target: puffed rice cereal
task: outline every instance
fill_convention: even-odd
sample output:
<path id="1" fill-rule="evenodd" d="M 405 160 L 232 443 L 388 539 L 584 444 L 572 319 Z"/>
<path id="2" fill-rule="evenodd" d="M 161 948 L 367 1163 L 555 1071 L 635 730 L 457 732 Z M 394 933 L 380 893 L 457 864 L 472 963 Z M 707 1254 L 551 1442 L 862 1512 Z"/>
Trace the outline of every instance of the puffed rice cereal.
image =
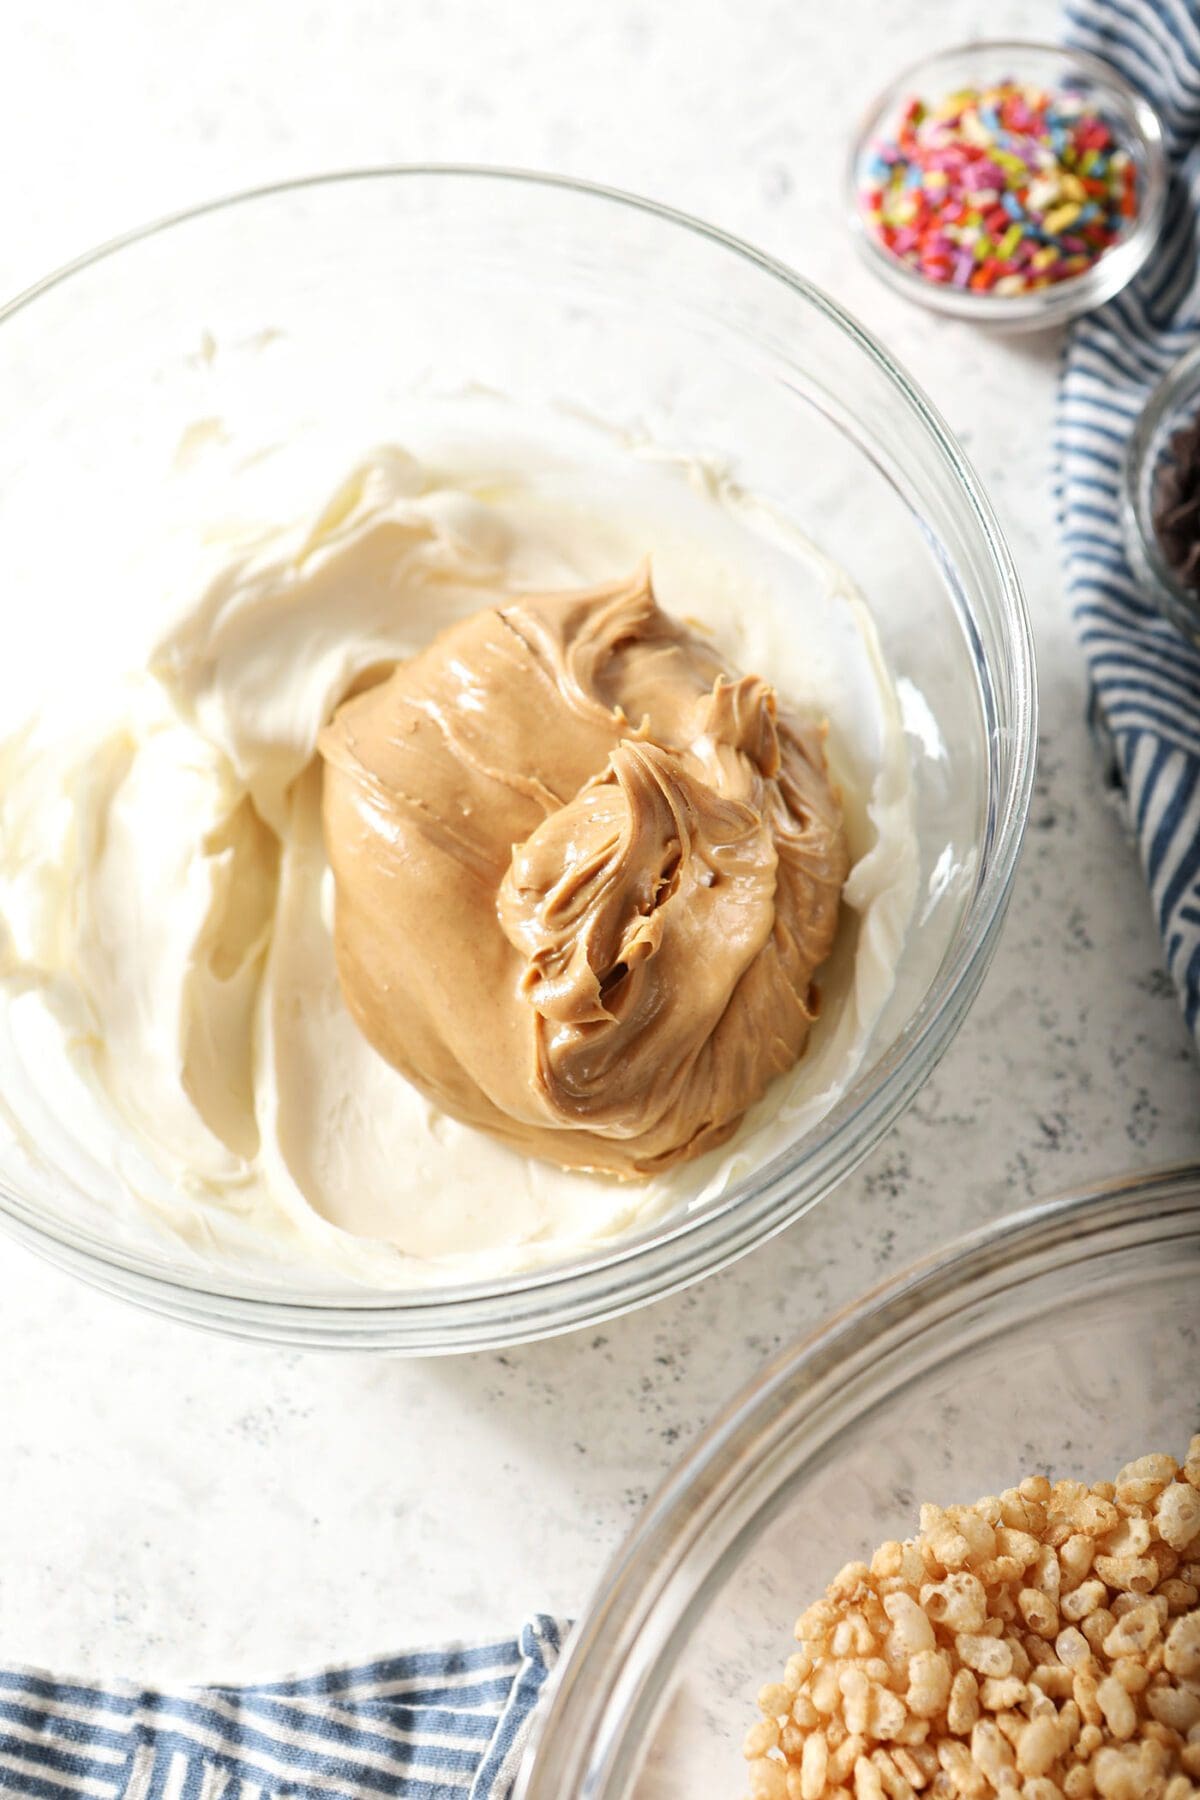
<path id="1" fill-rule="evenodd" d="M 850 1562 L 796 1624 L 800 1650 L 759 1696 L 760 1717 L 745 1742 L 751 1800 L 1017 1800 L 1200 1800 L 1200 1442 L 1195 1437 L 1182 1467 L 1166 1454 L 1144 1455 L 1096 1485 L 1034 1477 L 971 1506 L 922 1506 L 917 1538 L 880 1545 L 869 1565 Z"/>

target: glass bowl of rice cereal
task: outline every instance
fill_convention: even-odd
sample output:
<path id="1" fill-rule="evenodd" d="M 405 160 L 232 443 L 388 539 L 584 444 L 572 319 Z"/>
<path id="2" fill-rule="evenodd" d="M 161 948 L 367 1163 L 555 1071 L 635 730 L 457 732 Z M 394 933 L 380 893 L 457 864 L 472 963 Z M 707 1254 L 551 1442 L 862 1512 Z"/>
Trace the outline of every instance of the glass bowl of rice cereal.
<path id="1" fill-rule="evenodd" d="M 697 1442 L 605 1574 L 562 1659 L 516 1794 L 522 1800 L 665 1800 L 687 1794 L 711 1800 L 895 1800 L 1022 1795 L 1031 1800 L 1184 1800 L 1200 1791 L 1200 1165 L 1107 1182 L 1001 1221 L 901 1275 L 783 1353 Z"/>

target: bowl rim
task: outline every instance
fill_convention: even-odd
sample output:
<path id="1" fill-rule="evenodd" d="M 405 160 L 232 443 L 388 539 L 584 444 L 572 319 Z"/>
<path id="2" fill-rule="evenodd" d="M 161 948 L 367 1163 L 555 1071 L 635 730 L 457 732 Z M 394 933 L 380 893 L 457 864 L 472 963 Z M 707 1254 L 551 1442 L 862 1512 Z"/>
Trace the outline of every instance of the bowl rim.
<path id="1" fill-rule="evenodd" d="M 855 128 L 845 170 L 845 201 L 848 226 L 858 250 L 870 268 L 904 298 L 946 316 L 1019 332 L 1049 329 L 1102 305 L 1124 289 L 1143 268 L 1161 233 L 1169 195 L 1164 126 L 1155 105 L 1110 62 L 1091 52 L 1047 40 L 1016 38 L 978 38 L 919 57 L 897 73 L 869 100 Z M 1146 169 L 1146 191 L 1131 229 L 1085 271 L 1053 286 L 1022 295 L 1000 296 L 939 285 L 925 279 L 886 250 L 868 228 L 859 203 L 861 159 L 901 96 L 943 65 L 974 56 L 985 58 L 1024 55 L 1052 58 L 1082 71 L 1093 82 L 1116 92 L 1133 117 Z"/>
<path id="2" fill-rule="evenodd" d="M 993 955 L 1010 895 L 1032 795 L 1037 731 L 1037 697 L 1032 626 L 1015 566 L 993 508 L 962 449 L 931 402 L 877 339 L 830 297 L 784 263 L 728 232 L 662 202 L 572 177 L 477 164 L 431 162 L 348 169 L 270 183 L 173 212 L 102 243 L 42 278 L 0 307 L 0 328 L 49 292 L 123 251 L 220 213 L 308 191 L 418 180 L 532 186 L 649 215 L 747 263 L 824 317 L 886 380 L 934 448 L 987 558 L 996 590 L 996 625 L 1012 696 L 1011 717 L 1001 725 L 993 715 L 994 686 L 983 695 L 992 854 L 981 859 L 963 915 L 922 1000 L 860 1086 L 856 1082 L 810 1132 L 806 1168 L 817 1165 L 820 1187 L 806 1199 L 797 1198 L 787 1151 L 774 1159 L 775 1173 L 756 1193 L 722 1196 L 707 1209 L 645 1227 L 599 1252 L 501 1279 L 431 1288 L 294 1296 L 201 1270 L 164 1271 L 159 1262 L 47 1219 L 0 1182 L 0 1222 L 35 1250 L 107 1291 L 186 1322 L 247 1337 L 314 1347 L 387 1350 L 416 1354 L 496 1348 L 599 1322 L 672 1293 L 727 1265 L 792 1222 L 850 1172 L 898 1116 L 947 1047 L 975 995 Z M 1005 783 L 998 773 L 1002 739 L 1009 766 Z M 988 668 L 976 646 L 977 671 Z"/>
<path id="3" fill-rule="evenodd" d="M 727 1404 L 664 1479 L 600 1577 L 573 1628 L 539 1705 L 512 1800 L 598 1800 L 609 1792 L 607 1782 L 621 1737 L 612 1713 L 630 1710 L 645 1698 L 653 1647 L 641 1671 L 632 1666 L 646 1637 L 660 1644 L 672 1634 L 673 1618 L 654 1626 L 656 1607 L 669 1590 L 690 1594 L 694 1586 L 682 1572 L 688 1554 L 723 1511 L 735 1509 L 745 1473 L 765 1466 L 807 1414 L 817 1414 L 833 1393 L 872 1365 L 917 1343 L 924 1333 L 1064 1261 L 1083 1266 L 1119 1248 L 1195 1236 L 1200 1228 L 1200 1166 L 1200 1160 L 1103 1179 L 992 1221 L 909 1265 L 817 1324 L 781 1351 Z"/>

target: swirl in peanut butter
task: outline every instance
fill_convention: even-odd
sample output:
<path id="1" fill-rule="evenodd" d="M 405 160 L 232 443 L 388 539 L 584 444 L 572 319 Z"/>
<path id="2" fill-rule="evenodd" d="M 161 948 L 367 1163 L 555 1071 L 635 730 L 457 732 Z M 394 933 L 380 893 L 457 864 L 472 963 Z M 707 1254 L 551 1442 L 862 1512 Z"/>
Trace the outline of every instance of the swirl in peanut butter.
<path id="1" fill-rule="evenodd" d="M 444 631 L 425 651 L 340 706 L 322 735 L 324 835 L 336 883 L 336 946 L 340 983 L 355 1021 L 377 1050 L 440 1107 L 531 1155 L 565 1166 L 637 1179 L 721 1144 L 772 1080 L 801 1056 L 816 1010 L 815 976 L 833 945 L 848 860 L 839 799 L 826 770 L 822 730 L 779 715 L 773 690 L 760 676 L 729 674 L 707 644 L 658 608 L 646 570 L 600 589 L 508 600 Z"/>

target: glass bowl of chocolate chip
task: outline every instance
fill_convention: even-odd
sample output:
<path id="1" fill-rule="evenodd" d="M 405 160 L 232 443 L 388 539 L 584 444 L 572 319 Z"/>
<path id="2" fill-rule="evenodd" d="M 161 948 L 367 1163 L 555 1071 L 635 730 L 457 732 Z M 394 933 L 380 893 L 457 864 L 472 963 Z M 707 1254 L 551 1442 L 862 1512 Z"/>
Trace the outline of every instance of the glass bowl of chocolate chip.
<path id="1" fill-rule="evenodd" d="M 1127 555 L 1140 588 L 1161 613 L 1192 642 L 1200 645 L 1200 348 L 1198 344 L 1169 369 L 1152 393 L 1135 426 L 1126 453 L 1122 487 L 1122 516 Z"/>

